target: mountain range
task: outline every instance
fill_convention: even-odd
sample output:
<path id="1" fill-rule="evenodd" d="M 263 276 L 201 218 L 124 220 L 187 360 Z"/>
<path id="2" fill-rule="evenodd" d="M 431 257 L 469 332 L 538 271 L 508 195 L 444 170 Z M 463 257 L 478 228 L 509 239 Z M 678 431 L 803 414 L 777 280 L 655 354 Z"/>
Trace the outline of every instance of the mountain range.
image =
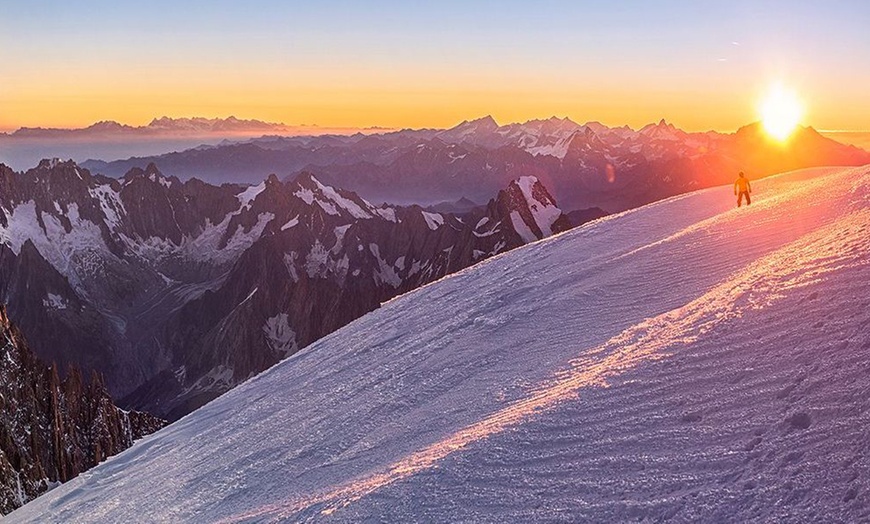
<path id="1" fill-rule="evenodd" d="M 486 204 L 459 214 L 430 211 L 417 206 L 374 205 L 354 193 L 326 185 L 307 172 L 285 182 L 272 175 L 256 186 L 217 185 L 165 176 L 153 165 L 132 169 L 120 179 L 94 175 L 74 163 L 48 160 L 22 174 L 0 165 L 0 296 L 38 354 L 65 369 L 71 365 L 100 372 L 121 404 L 175 419 L 398 295 L 510 249 L 573 227 L 540 180 L 528 175 L 511 182 Z"/>
<path id="2" fill-rule="evenodd" d="M 348 189 L 373 202 L 417 203 L 425 206 L 464 198 L 483 202 L 518 176 L 533 175 L 542 181 L 566 209 L 598 207 L 614 213 L 688 191 L 730 182 L 742 170 L 752 179 L 792 169 L 826 165 L 861 165 L 870 162 L 869 152 L 828 139 L 811 128 L 799 128 L 786 143 L 771 140 L 758 123 L 747 126 L 730 135 L 716 132 L 686 133 L 663 120 L 634 131 L 627 127 L 609 127 L 593 121 L 582 125 L 562 117 L 501 126 L 489 116 L 447 129 L 406 130 L 365 135 L 285 137 L 271 136 L 113 162 L 89 161 L 81 164 L 93 172 L 115 177 L 153 162 L 167 175 L 185 179 L 196 177 L 212 183 L 257 183 L 272 172 L 290 180 L 304 170 L 315 174 L 322 182 Z"/>
<path id="3" fill-rule="evenodd" d="M 484 117 L 446 130 L 410 130 L 366 136 L 271 137 L 165 155 L 152 159 L 172 169 L 173 159 L 234 172 L 235 179 L 298 157 L 307 169 L 283 178 L 273 174 L 255 184 L 225 183 L 219 186 L 199 180 L 168 175 L 155 162 L 139 166 L 142 160 L 101 165 L 94 169 L 128 169 L 118 178 L 98 174 L 75 163 L 48 159 L 24 173 L 0 165 L 0 296 L 39 354 L 64 369 L 70 365 L 101 372 L 122 406 L 146 410 L 170 419 L 178 418 L 241 382 L 398 295 L 497 254 L 607 214 L 702 187 L 729 182 L 738 166 L 755 166 L 750 173 L 793 167 L 870 162 L 867 152 L 826 139 L 810 128 L 799 130 L 786 145 L 770 141 L 758 126 L 747 126 L 733 135 L 686 133 L 663 121 L 636 131 L 556 118 L 502 126 Z M 159 126 L 219 125 L 216 121 L 154 121 Z M 372 204 L 394 198 L 402 205 Z"/>
<path id="4" fill-rule="evenodd" d="M 72 158 L 81 161 L 94 158 L 109 160 L 145 155 L 155 155 L 170 151 L 177 151 L 267 135 L 317 135 L 326 134 L 347 135 L 361 132 L 368 133 L 384 130 L 379 128 L 358 129 L 354 128 L 325 127 L 313 125 L 291 125 L 253 120 L 239 119 L 232 116 L 225 118 L 156 118 L 146 125 L 133 126 L 112 121 L 101 121 L 84 128 L 54 128 L 24 127 L 8 133 L 0 133 L 0 162 L 17 169 L 26 169 L 36 164 L 40 159 L 54 157 Z"/>
<path id="5" fill-rule="evenodd" d="M 166 134 L 204 136 L 211 134 L 256 134 L 256 135 L 291 132 L 294 128 L 285 124 L 264 122 L 257 120 L 242 120 L 231 116 L 225 119 L 215 118 L 176 118 L 162 117 L 153 119 L 150 123 L 144 126 L 131 126 L 112 121 L 101 121 L 85 128 L 72 129 L 58 128 L 22 127 L 6 136 L 21 138 L 31 137 L 49 138 L 70 137 L 90 138 L 107 137 L 117 138 L 124 134 L 133 134 L 145 136 Z"/>

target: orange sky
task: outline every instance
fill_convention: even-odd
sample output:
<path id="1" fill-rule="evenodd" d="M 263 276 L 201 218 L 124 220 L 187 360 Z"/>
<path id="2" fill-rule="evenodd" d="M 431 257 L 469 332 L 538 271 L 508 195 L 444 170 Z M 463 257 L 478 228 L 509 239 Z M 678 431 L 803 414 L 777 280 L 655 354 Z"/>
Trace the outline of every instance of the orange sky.
<path id="1" fill-rule="evenodd" d="M 0 23 L 0 130 L 22 127 L 82 127 L 104 119 L 140 126 L 159 116 L 237 117 L 330 127 L 445 127 L 490 113 L 501 123 L 553 116 L 637 127 L 664 118 L 687 130 L 732 130 L 758 119 L 757 101 L 771 83 L 781 82 L 796 90 L 805 104 L 804 123 L 823 129 L 864 130 L 870 126 L 870 46 L 866 46 L 867 8 L 850 10 L 842 5 L 816 7 L 776 1 L 708 3 L 702 8 L 683 2 L 625 2 L 615 6 L 545 0 L 533 10 L 521 2 L 446 2 L 425 6 L 378 0 L 366 6 L 333 0 L 306 7 L 268 0 L 255 0 L 245 6 L 221 0 L 178 3 L 158 0 L 137 7 L 96 0 L 85 6 L 54 2 L 51 9 L 37 9 L 28 3 L 7 5 Z"/>

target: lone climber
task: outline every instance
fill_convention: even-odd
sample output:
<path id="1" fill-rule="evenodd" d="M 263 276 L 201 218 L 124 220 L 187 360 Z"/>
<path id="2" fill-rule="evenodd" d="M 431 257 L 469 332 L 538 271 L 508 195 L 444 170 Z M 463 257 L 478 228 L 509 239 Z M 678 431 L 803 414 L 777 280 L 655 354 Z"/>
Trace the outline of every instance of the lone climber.
<path id="1" fill-rule="evenodd" d="M 738 196 L 738 208 L 742 205 L 743 198 L 745 197 L 747 205 L 751 204 L 750 194 L 751 192 L 751 186 L 749 180 L 745 176 L 743 172 L 740 172 L 738 178 L 734 184 L 734 192 L 735 196 Z"/>

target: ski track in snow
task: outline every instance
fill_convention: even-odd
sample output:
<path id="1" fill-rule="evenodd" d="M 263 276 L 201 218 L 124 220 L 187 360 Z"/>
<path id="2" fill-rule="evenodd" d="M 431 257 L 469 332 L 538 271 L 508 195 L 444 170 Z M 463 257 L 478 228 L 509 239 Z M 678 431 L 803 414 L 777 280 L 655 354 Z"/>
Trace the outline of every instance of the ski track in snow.
<path id="1" fill-rule="evenodd" d="M 870 421 L 870 299 L 870 168 L 801 171 L 755 182 L 753 206 L 737 210 L 725 187 L 677 197 L 608 218 L 494 258 L 390 302 L 119 455 L 11 514 L 10 522 L 118 521 L 151 520 L 171 522 L 384 521 L 623 521 L 870 520 L 868 498 L 870 456 L 864 431 Z"/>

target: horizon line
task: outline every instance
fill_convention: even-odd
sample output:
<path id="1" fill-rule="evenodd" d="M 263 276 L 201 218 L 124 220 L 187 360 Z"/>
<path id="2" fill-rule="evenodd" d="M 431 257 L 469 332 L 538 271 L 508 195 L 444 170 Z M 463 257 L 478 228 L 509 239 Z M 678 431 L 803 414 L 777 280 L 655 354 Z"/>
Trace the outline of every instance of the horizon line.
<path id="1" fill-rule="evenodd" d="M 664 117 L 656 119 L 636 128 L 628 124 L 608 124 L 594 118 L 582 123 L 567 115 L 561 117 L 556 115 L 532 117 L 524 121 L 518 120 L 504 123 L 500 122 L 489 112 L 481 116 L 463 119 L 448 127 L 424 126 L 419 127 L 405 126 L 398 127 L 373 124 L 363 126 L 341 125 L 327 125 L 315 123 L 298 123 L 288 124 L 283 122 L 257 118 L 239 117 L 234 114 L 223 116 L 175 116 L 163 115 L 152 118 L 143 124 L 130 123 L 108 118 L 93 121 L 89 124 L 69 127 L 55 126 L 35 126 L 23 125 L 16 127 L 0 126 L 0 134 L 10 136 L 19 131 L 26 130 L 61 131 L 80 131 L 102 123 L 112 123 L 131 128 L 135 130 L 146 129 L 155 121 L 164 119 L 175 120 L 211 120 L 224 121 L 233 119 L 244 122 L 257 122 L 273 126 L 282 126 L 286 128 L 309 128 L 313 131 L 320 130 L 325 131 L 316 136 L 334 134 L 329 131 L 348 131 L 380 133 L 399 132 L 397 131 L 447 130 L 465 123 L 491 118 L 499 127 L 553 119 L 568 120 L 582 127 L 591 123 L 597 123 L 609 128 L 627 127 L 633 131 L 637 131 L 649 125 L 664 123 L 673 125 L 682 131 L 693 133 L 715 132 L 728 134 L 736 132 L 743 127 L 758 123 L 757 119 L 732 129 L 707 128 L 703 130 L 694 130 L 688 131 Z M 821 133 L 870 133 L 870 129 L 815 129 Z M 803 127 L 813 128 L 811 124 L 802 124 Z M 239 134 L 250 134 L 241 131 Z M 221 132 L 215 132 L 216 136 Z M 266 133 L 261 136 L 270 135 Z"/>

